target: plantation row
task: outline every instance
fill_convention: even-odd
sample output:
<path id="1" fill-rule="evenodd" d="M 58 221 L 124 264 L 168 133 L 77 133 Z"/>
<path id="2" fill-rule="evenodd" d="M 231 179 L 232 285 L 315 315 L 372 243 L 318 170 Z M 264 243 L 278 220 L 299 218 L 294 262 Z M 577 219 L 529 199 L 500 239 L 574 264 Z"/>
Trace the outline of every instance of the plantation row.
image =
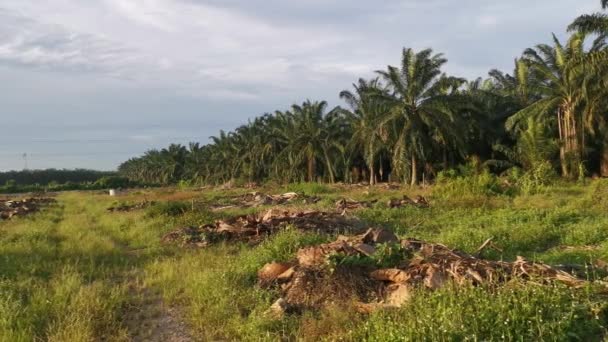
<path id="1" fill-rule="evenodd" d="M 415 183 L 433 179 L 442 171 L 471 160 L 496 174 L 517 166 L 526 174 L 555 173 L 567 178 L 578 178 L 591 175 L 608 176 L 608 17 L 604 12 L 578 17 L 569 28 L 570 36 L 563 43 L 554 36 L 552 42 L 527 49 L 516 59 L 513 73 L 491 70 L 487 79 L 468 80 L 448 75 L 442 71 L 448 59 L 430 49 L 419 51 L 403 48 L 401 64 L 377 71 L 375 79 L 361 79 L 349 90 L 339 93 L 347 107 L 328 108 L 326 101 L 306 101 L 287 110 L 264 114 L 228 133 L 222 132 L 208 145 L 192 143 L 187 147 L 175 144 L 161 150 L 151 150 L 120 165 L 119 172 L 134 181 L 163 184 L 186 182 L 213 184 L 239 180 L 245 182 L 275 181 L 282 182 L 321 181 L 327 182 L 394 181 Z"/>

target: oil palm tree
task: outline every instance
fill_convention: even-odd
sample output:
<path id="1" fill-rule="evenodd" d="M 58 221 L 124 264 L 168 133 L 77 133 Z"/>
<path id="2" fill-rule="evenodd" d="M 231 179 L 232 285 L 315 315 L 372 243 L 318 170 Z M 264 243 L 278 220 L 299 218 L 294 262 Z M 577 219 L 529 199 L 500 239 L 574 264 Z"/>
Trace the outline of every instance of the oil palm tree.
<path id="1" fill-rule="evenodd" d="M 434 139 L 440 138 L 447 142 L 459 134 L 455 124 L 458 107 L 458 97 L 448 91 L 466 82 L 462 79 L 447 76 L 441 72 L 441 68 L 447 61 L 442 54 L 434 54 L 430 48 L 416 53 L 413 49 L 403 48 L 401 67 L 388 66 L 387 70 L 377 72 L 386 83 L 390 92 L 389 96 L 379 96 L 391 107 L 381 126 L 393 131 L 393 167 L 403 170 L 409 165 L 411 186 L 417 184 L 418 176 L 419 160 L 425 158 Z"/>
<path id="2" fill-rule="evenodd" d="M 302 159 L 306 159 L 307 173 L 307 181 L 311 182 L 315 181 L 317 161 L 322 154 L 322 143 L 325 133 L 323 125 L 323 116 L 327 103 L 323 101 L 314 103 L 308 100 L 301 105 L 292 105 L 292 115 L 294 127 L 296 128 L 296 139 L 290 149 L 300 155 Z"/>
<path id="3" fill-rule="evenodd" d="M 569 31 L 578 31 L 588 33 L 593 33 L 604 34 L 608 33 L 608 14 L 597 12 L 599 13 L 580 15 L 569 27 Z M 601 5 L 603 9 L 608 8 L 608 0 L 601 0 Z"/>
<path id="4" fill-rule="evenodd" d="M 553 35 L 554 45 L 540 44 L 535 48 L 526 50 L 523 57 L 538 81 L 534 91 L 540 95 L 539 99 L 516 113 L 507 120 L 507 128 L 513 130 L 527 118 L 531 117 L 541 121 L 549 118 L 557 129 L 560 151 L 560 160 L 562 175 L 566 177 L 571 177 L 581 161 L 581 157 L 584 149 L 584 135 L 581 117 L 581 108 L 584 103 L 586 96 L 585 90 L 591 65 L 601 63 L 593 57 L 603 49 L 603 41 L 595 40 L 589 50 L 585 52 L 585 33 L 577 32 L 572 35 L 565 46 Z"/>
<path id="5" fill-rule="evenodd" d="M 385 147 L 384 142 L 388 139 L 382 137 L 385 131 L 380 125 L 389 109 L 385 102 L 376 95 L 383 91 L 380 87 L 378 78 L 368 81 L 359 78 L 358 84 L 353 84 L 354 92 L 347 90 L 343 90 L 339 96 L 350 106 L 350 111 L 346 110 L 344 111 L 348 117 L 352 130 L 352 134 L 350 145 L 350 150 L 361 150 L 370 173 L 369 185 L 374 185 L 376 181 L 376 165 L 378 153 Z"/>

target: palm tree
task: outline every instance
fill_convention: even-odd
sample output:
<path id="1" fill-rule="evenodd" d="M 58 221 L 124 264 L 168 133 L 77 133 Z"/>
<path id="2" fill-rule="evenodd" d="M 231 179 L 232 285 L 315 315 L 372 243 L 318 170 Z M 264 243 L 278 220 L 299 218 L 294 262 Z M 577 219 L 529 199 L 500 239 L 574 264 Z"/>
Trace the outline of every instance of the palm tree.
<path id="1" fill-rule="evenodd" d="M 219 136 L 212 136 L 211 139 L 213 142 L 213 149 L 211 153 L 211 159 L 208 163 L 212 163 L 214 178 L 215 181 L 225 182 L 234 180 L 237 161 L 234 157 L 234 147 L 232 138 L 233 134 L 227 133 L 221 129 Z"/>
<path id="2" fill-rule="evenodd" d="M 275 113 L 278 119 L 275 135 L 284 147 L 277 157 L 283 165 L 289 168 L 290 178 L 296 173 L 296 168 L 304 162 L 306 170 L 306 180 L 313 183 L 316 179 L 318 165 L 322 165 L 325 172 L 331 183 L 335 180 L 335 176 L 333 162 L 331 156 L 331 150 L 335 147 L 329 142 L 332 138 L 332 129 L 340 125 L 334 127 L 336 118 L 335 113 L 338 109 L 336 108 L 326 114 L 327 102 L 306 100 L 302 105 L 292 105 L 291 110 L 284 113 L 280 112 Z"/>
<path id="3" fill-rule="evenodd" d="M 604 34 L 608 33 L 608 15 L 601 13 L 596 13 L 592 14 L 588 14 L 579 16 L 568 28 L 571 31 L 578 31 L 588 33 L 593 33 Z M 601 4 L 603 9 L 608 8 L 608 0 L 601 0 Z"/>
<path id="4" fill-rule="evenodd" d="M 513 130 L 526 118 L 531 117 L 537 120 L 550 119 L 557 127 L 558 137 L 560 144 L 560 162 L 563 176 L 568 177 L 572 176 L 574 170 L 578 168 L 584 148 L 584 135 L 581 117 L 581 106 L 586 99 L 585 86 L 588 80 L 589 68 L 593 56 L 603 48 L 603 43 L 599 40 L 594 41 L 589 51 L 585 51 L 584 46 L 586 35 L 582 33 L 574 33 L 564 47 L 554 35 L 554 46 L 539 44 L 533 49 L 526 49 L 523 57 L 538 81 L 534 91 L 540 95 L 540 99 L 514 114 L 507 122 L 507 128 Z"/>
<path id="5" fill-rule="evenodd" d="M 602 67 L 594 70 L 595 72 L 589 73 L 588 80 L 585 85 L 584 92 L 586 97 L 583 109 L 582 118 L 585 129 L 589 132 L 591 137 L 596 139 L 596 144 L 599 148 L 599 165 L 601 177 L 608 177 L 608 90 L 608 58 Z"/>
<path id="6" fill-rule="evenodd" d="M 377 93 L 383 91 L 380 87 L 378 79 L 367 81 L 360 78 L 358 84 L 353 84 L 354 92 L 343 90 L 339 95 L 341 99 L 345 100 L 351 109 L 351 111 L 345 111 L 351 124 L 352 130 L 352 136 L 350 144 L 350 148 L 354 150 L 361 149 L 370 174 L 369 184 L 374 185 L 376 181 L 376 173 L 375 166 L 377 161 L 376 158 L 379 152 L 384 146 L 382 134 L 385 130 L 380 127 L 381 122 L 388 111 L 385 101 L 378 98 Z"/>
<path id="7" fill-rule="evenodd" d="M 390 91 L 390 96 L 381 96 L 389 106 L 390 110 L 381 126 L 393 131 L 393 166 L 402 170 L 409 164 L 411 185 L 417 184 L 418 178 L 418 163 L 420 159 L 424 159 L 429 146 L 438 138 L 446 143 L 462 132 L 458 132 L 455 122 L 458 109 L 457 96 L 449 91 L 465 83 L 463 79 L 445 76 L 440 69 L 447 61 L 442 54 L 433 54 L 432 50 L 428 49 L 415 53 L 412 49 L 404 48 L 402 54 L 402 60 L 401 67 L 388 66 L 388 70 L 376 72 L 385 80 Z"/>

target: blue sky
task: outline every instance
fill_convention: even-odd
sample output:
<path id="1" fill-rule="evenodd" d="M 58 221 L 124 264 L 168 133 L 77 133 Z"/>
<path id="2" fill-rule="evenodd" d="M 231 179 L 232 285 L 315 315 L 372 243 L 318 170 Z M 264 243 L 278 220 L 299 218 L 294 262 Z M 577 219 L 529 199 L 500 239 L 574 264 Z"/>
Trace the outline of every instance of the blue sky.
<path id="1" fill-rule="evenodd" d="M 599 0 L 414 0 L 392 1 L 336 0 L 0 0 L 0 170 L 21 169 L 24 165 L 23 154 L 27 152 L 29 168 L 77 168 L 114 169 L 120 162 L 154 147 L 161 148 L 172 142 L 199 141 L 205 143 L 221 129 L 230 130 L 252 117 L 309 99 L 324 99 L 335 105 L 340 104 L 337 94 L 359 78 L 371 76 L 374 71 L 399 62 L 401 47 L 426 48 L 445 53 L 449 61 L 446 72 L 469 78 L 485 76 L 492 67 L 510 71 L 515 57 L 529 46 L 550 40 L 551 31 L 563 37 L 565 27 L 578 15 L 599 10 Z"/>

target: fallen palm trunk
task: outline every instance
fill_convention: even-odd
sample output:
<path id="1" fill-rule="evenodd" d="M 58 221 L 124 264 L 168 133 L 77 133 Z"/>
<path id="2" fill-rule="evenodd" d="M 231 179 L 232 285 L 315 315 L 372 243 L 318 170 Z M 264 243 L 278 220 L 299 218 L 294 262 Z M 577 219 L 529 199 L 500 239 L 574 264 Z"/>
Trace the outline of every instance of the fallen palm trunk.
<path id="1" fill-rule="evenodd" d="M 220 220 L 212 224 L 196 227 L 179 228 L 165 235 L 161 241 L 168 243 L 178 243 L 184 245 L 203 247 L 218 241 L 241 241 L 254 244 L 260 242 L 269 235 L 291 226 L 299 230 L 333 234 L 360 231 L 362 226 L 360 222 L 354 219 L 334 213 L 315 211 L 304 211 L 294 212 L 271 209 L 260 215 L 246 215 L 238 216 L 225 220 Z"/>
<path id="2" fill-rule="evenodd" d="M 260 285 L 265 286 L 279 283 L 284 307 L 318 308 L 338 298 L 345 303 L 354 302 L 359 303 L 358 308 L 363 312 L 382 307 L 404 305 L 409 299 L 413 288 L 439 289 L 449 283 L 464 286 L 497 285 L 514 279 L 541 284 L 557 282 L 573 287 L 582 287 L 587 281 L 554 267 L 542 263 L 528 261 L 521 257 L 512 262 L 485 260 L 457 250 L 453 250 L 445 246 L 414 239 L 406 239 L 399 241 L 395 235 L 388 231 L 380 229 L 370 229 L 364 234 L 351 237 L 340 237 L 334 242 L 303 248 L 297 252 L 296 261 L 278 265 L 273 273 L 259 273 Z M 403 257 L 393 261 L 389 267 L 377 263 L 385 257 L 387 246 L 393 246 L 389 253 Z M 336 268 L 335 260 L 341 260 Z"/>
<path id="3" fill-rule="evenodd" d="M 19 216 L 25 216 L 31 213 L 39 211 L 42 207 L 50 204 L 55 202 L 55 199 L 49 198 L 28 198 L 20 200 L 8 200 L 0 203 L 0 219 L 10 219 Z"/>

